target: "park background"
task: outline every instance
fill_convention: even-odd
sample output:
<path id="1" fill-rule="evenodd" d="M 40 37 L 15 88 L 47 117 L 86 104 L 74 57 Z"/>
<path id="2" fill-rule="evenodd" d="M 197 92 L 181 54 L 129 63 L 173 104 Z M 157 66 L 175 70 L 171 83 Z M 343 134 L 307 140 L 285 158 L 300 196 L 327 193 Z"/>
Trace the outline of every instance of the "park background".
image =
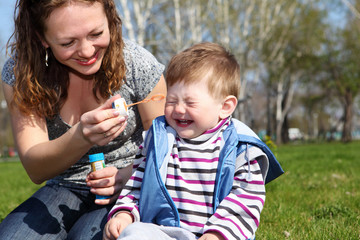
<path id="1" fill-rule="evenodd" d="M 249 125 L 273 150 L 287 173 L 267 186 L 268 193 L 258 239 L 277 239 L 281 238 L 298 239 L 360 239 L 360 197 L 359 193 L 360 115 L 360 1 L 355 0 L 171 0 L 115 0 L 122 18 L 124 36 L 143 46 L 155 55 L 165 66 L 173 55 L 197 42 L 208 41 L 220 43 L 234 54 L 241 66 L 241 93 L 238 106 L 234 116 Z M 3 187 L 0 191 L 0 221 L 10 211 L 39 187 L 30 181 L 18 160 L 12 136 L 8 111 L 3 95 L 0 90 L 0 154 L 2 158 L 0 165 L 0 179 Z M 0 69 L 6 60 L 5 45 L 13 29 L 13 15 L 15 0 L 9 0 L 0 2 L 0 51 Z"/>

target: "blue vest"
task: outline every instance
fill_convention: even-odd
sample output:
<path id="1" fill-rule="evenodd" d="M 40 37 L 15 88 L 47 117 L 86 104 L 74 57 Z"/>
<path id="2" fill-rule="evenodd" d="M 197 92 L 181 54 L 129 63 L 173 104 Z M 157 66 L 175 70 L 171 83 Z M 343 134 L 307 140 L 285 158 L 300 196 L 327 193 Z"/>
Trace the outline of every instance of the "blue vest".
<path id="1" fill-rule="evenodd" d="M 173 142 L 168 138 L 175 138 L 176 134 L 174 130 L 169 132 L 164 115 L 155 119 L 145 138 L 144 144 L 147 150 L 145 171 L 142 182 L 139 203 L 140 218 L 142 222 L 154 223 L 159 225 L 180 227 L 180 220 L 178 211 L 164 184 L 166 174 L 165 174 L 167 167 L 167 162 L 163 163 L 169 156 Z M 225 142 L 220 153 L 218 167 L 215 181 L 214 200 L 214 212 L 222 200 L 230 193 L 233 183 L 233 179 L 235 171 L 235 164 L 237 156 L 247 149 L 247 144 L 258 147 L 267 155 L 269 162 L 269 166 L 265 184 L 278 177 L 284 172 L 270 149 L 244 124 L 237 120 L 233 119 L 231 124 L 227 127 L 223 133 L 223 139 Z M 246 135 L 240 134 L 238 132 L 247 133 Z"/>

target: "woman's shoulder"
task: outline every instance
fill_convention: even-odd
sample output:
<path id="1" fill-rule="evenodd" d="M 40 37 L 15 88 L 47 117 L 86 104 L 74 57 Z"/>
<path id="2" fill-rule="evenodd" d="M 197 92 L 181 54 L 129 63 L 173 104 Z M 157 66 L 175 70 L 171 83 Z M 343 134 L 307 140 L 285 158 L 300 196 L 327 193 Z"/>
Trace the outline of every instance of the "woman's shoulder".
<path id="1" fill-rule="evenodd" d="M 162 76 L 165 66 L 159 62 L 157 60 L 150 52 L 136 43 L 128 39 L 124 39 L 124 48 L 123 52 L 126 68 L 126 83 L 122 89 L 120 93 L 124 97 L 132 92 L 136 97 L 132 100 L 137 101 L 143 100 L 152 90 L 156 85 L 161 78 L 161 74 Z M 126 99 L 127 102 L 130 99 Z"/>
<path id="2" fill-rule="evenodd" d="M 14 85 L 15 81 L 15 78 L 13 69 L 15 65 L 15 61 L 11 56 L 5 63 L 3 67 L 1 76 L 3 81 L 8 84 L 10 85 Z"/>
<path id="3" fill-rule="evenodd" d="M 126 38 L 123 38 L 124 46 L 124 53 L 132 53 L 138 51 L 147 51 L 147 50 L 135 42 L 130 40 Z"/>
<path id="4" fill-rule="evenodd" d="M 149 82 L 157 83 L 165 68 L 165 66 L 158 61 L 148 50 L 134 42 L 124 38 L 124 45 L 125 43 L 123 54 L 124 52 L 124 58 L 126 66 L 126 77 L 127 81 L 136 80 L 140 86 L 142 86 L 151 83 Z M 150 86 L 151 88 L 154 86 Z"/>
<path id="5" fill-rule="evenodd" d="M 132 62 L 133 63 L 143 63 L 141 64 L 151 63 L 151 65 L 155 64 L 162 65 L 162 64 L 158 62 L 154 55 L 148 50 L 138 44 L 137 43 L 125 38 L 123 39 L 124 43 L 124 58 L 126 63 Z"/>

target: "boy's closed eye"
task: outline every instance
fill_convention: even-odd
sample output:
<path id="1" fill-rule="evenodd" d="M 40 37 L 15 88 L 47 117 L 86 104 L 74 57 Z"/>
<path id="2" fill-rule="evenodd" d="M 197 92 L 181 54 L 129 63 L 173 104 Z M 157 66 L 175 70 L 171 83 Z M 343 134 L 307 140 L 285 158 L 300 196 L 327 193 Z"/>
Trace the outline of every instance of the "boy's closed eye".
<path id="1" fill-rule="evenodd" d="M 169 101 L 167 100 L 165 104 L 168 105 L 174 105 L 178 103 L 175 101 Z"/>
<path id="2" fill-rule="evenodd" d="M 188 101 L 187 100 L 186 105 L 190 107 L 194 107 L 198 106 L 198 102 L 196 101 Z"/>
<path id="3" fill-rule="evenodd" d="M 178 103 L 178 99 L 174 97 L 168 96 L 167 95 L 166 102 L 165 104 L 174 105 L 172 104 L 177 104 Z"/>
<path id="4" fill-rule="evenodd" d="M 188 106 L 193 107 L 199 105 L 199 104 L 201 101 L 199 99 L 191 97 L 187 97 L 184 101 L 184 103 Z"/>

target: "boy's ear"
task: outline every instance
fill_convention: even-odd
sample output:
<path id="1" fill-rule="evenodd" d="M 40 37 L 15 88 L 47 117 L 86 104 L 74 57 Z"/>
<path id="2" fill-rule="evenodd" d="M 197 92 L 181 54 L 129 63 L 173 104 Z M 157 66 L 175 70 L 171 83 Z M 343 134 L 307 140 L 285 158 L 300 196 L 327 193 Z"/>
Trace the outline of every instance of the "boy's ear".
<path id="1" fill-rule="evenodd" d="M 224 119 L 230 116 L 234 111 L 237 105 L 237 98 L 235 96 L 231 95 L 230 95 L 226 97 L 223 103 L 222 108 L 220 112 L 220 116 L 218 116 L 222 119 Z"/>

